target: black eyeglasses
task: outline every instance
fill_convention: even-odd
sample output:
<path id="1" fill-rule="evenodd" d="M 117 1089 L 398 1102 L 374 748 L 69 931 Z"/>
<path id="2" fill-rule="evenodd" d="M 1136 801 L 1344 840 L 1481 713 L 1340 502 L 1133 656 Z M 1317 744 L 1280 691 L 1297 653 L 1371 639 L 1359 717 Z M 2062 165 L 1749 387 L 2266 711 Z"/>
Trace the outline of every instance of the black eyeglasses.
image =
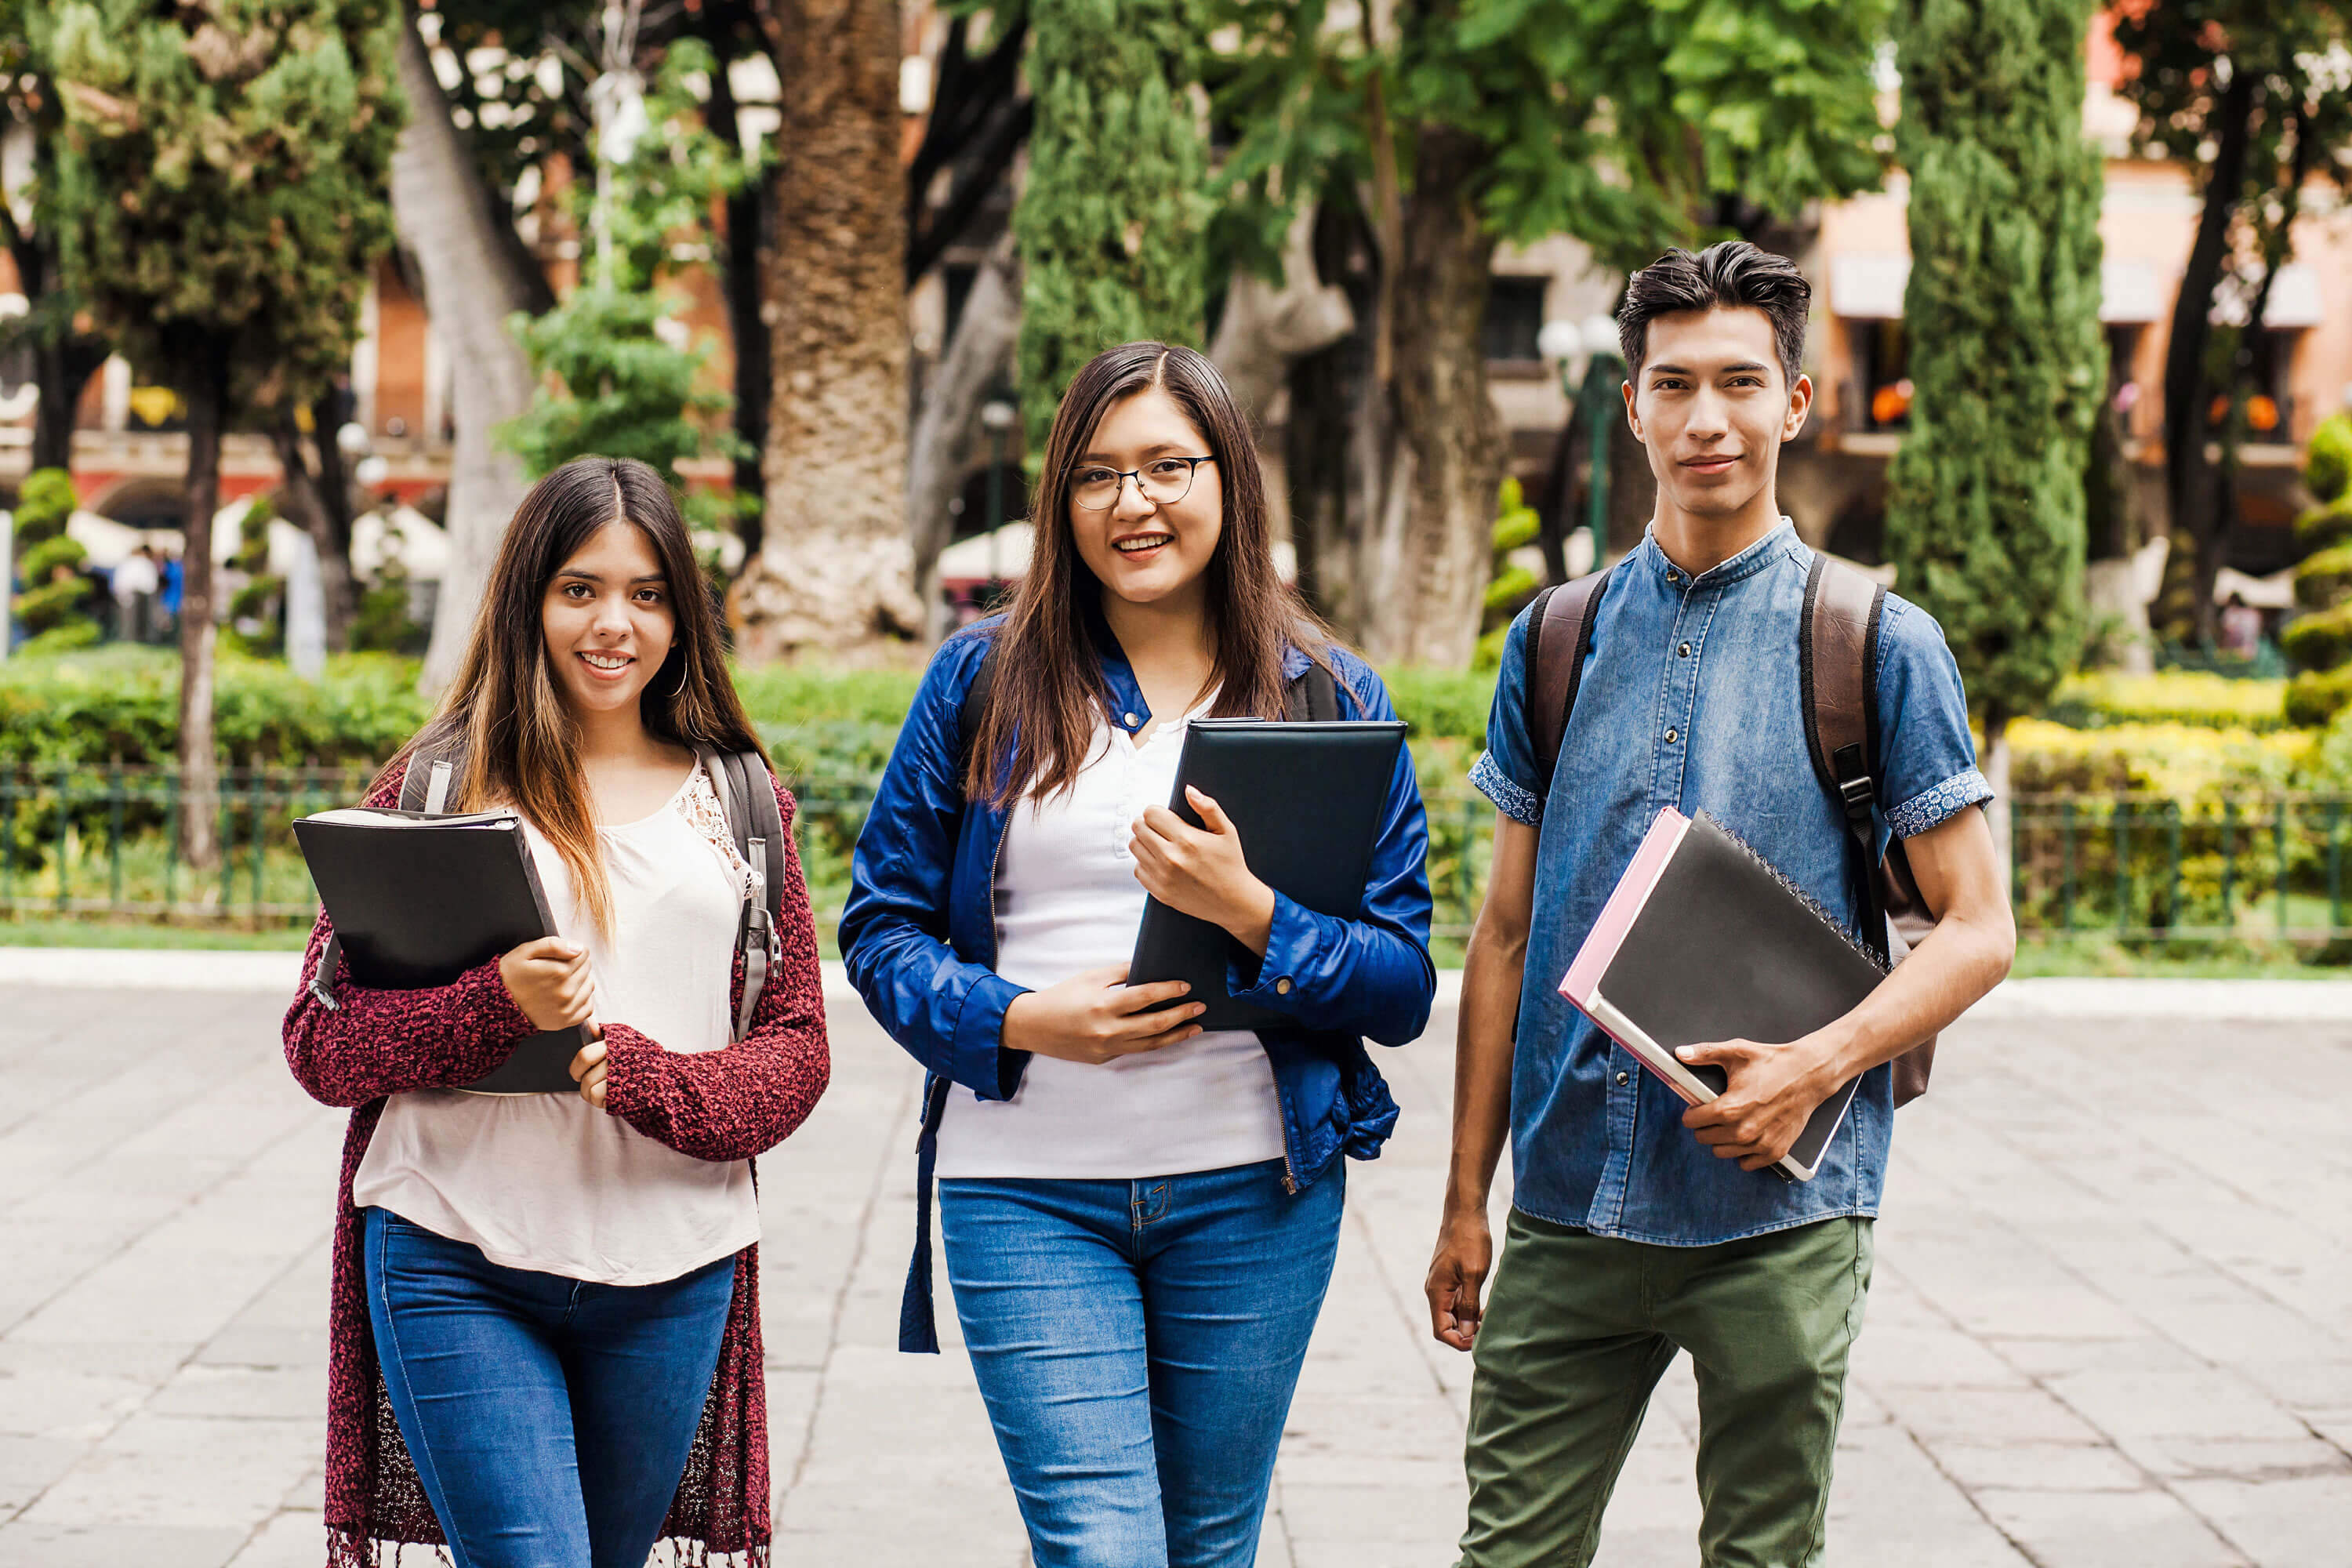
<path id="1" fill-rule="evenodd" d="M 1169 505 L 1181 501 L 1189 493 L 1198 465 L 1215 460 L 1212 454 L 1195 457 L 1165 457 L 1154 459 L 1137 470 L 1116 470 L 1105 465 L 1084 465 L 1071 471 L 1071 496 L 1076 504 L 1088 510 L 1106 510 L 1116 505 L 1125 479 L 1134 479 L 1139 495 L 1154 505 Z"/>

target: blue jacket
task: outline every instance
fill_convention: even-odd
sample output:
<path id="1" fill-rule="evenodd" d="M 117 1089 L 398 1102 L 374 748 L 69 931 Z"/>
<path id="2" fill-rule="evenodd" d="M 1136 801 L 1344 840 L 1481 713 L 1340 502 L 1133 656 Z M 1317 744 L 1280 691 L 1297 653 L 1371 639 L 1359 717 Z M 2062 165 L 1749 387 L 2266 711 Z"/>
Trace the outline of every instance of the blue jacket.
<path id="1" fill-rule="evenodd" d="M 1002 618 L 981 622 L 952 637 L 934 656 L 895 747 L 854 854 L 852 888 L 838 930 L 846 969 L 875 1018 L 927 1069 L 926 1109 L 918 1147 L 918 1227 L 902 1308 L 900 1349 L 936 1352 L 929 1226 L 937 1128 L 951 1081 L 991 1101 L 1015 1095 L 1030 1054 L 1001 1046 L 1004 1012 L 1024 989 L 996 974 L 992 891 L 1009 813 L 966 801 L 961 786 L 961 709 Z M 1411 756 L 1402 748 L 1384 805 L 1360 919 L 1349 921 L 1312 912 L 1277 893 L 1268 950 L 1255 976 L 1234 973 L 1232 994 L 1297 1018 L 1297 1026 L 1260 1031 L 1280 1100 L 1286 1185 L 1293 1193 L 1312 1184 L 1340 1154 L 1372 1159 L 1393 1128 L 1398 1110 L 1362 1039 L 1400 1046 L 1423 1033 L 1433 996 L 1425 817 Z M 1150 720 L 1140 689 L 1108 628 L 1097 620 L 1095 634 L 1109 719 L 1132 731 Z M 1335 648 L 1331 658 L 1356 718 L 1395 717 L 1380 677 L 1359 659 Z M 1284 675 L 1294 679 L 1310 662 L 1297 648 L 1287 651 Z"/>

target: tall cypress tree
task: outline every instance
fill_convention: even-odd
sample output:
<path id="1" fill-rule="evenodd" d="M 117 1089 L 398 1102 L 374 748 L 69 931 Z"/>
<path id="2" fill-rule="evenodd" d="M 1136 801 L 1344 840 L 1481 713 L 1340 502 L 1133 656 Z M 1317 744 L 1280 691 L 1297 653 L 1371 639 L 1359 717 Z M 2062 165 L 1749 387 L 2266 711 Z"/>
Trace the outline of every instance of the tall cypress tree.
<path id="1" fill-rule="evenodd" d="M 2086 450 L 2104 384 L 2097 220 L 2104 176 L 2082 130 L 2085 0 L 1907 0 L 1897 24 L 1903 88 L 1897 157 L 1910 174 L 1909 226 L 1913 262 L 1904 307 L 1915 393 L 1910 431 L 1891 467 L 1887 543 L 1902 591 L 1940 619 L 1989 737 L 1988 771 L 2005 786 L 2007 721 L 2037 708 L 2081 649 Z"/>
<path id="2" fill-rule="evenodd" d="M 1205 145 L 1183 65 L 1195 46 L 1185 0 L 1032 0 L 1028 12 L 1034 39 L 1029 66 L 1036 109 L 1027 184 L 1013 220 L 1025 276 L 1017 361 L 1031 450 L 1041 451 L 1058 398 L 1075 372 L 1100 350 L 1127 341 L 1159 339 L 1199 346 L 1204 329 Z"/>

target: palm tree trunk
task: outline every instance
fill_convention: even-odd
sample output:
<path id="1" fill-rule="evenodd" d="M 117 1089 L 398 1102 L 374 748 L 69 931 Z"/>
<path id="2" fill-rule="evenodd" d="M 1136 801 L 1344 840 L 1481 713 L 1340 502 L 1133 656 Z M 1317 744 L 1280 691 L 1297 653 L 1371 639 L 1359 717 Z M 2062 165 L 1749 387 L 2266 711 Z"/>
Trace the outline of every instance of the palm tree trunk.
<path id="1" fill-rule="evenodd" d="M 927 609 L 926 639 L 936 642 L 947 632 L 947 610 L 938 595 L 937 562 L 954 532 L 950 503 L 961 487 L 967 456 L 981 427 L 980 414 L 991 389 L 1009 378 L 1021 320 L 1020 267 L 1010 232 L 1001 237 L 976 275 L 953 334 L 926 387 L 909 446 L 908 517 L 919 595 Z"/>
<path id="2" fill-rule="evenodd" d="M 452 556 L 440 590 L 420 684 L 436 692 L 451 679 L 468 637 L 499 540 L 529 486 L 520 460 L 496 444 L 496 428 L 529 410 L 535 388 L 528 359 L 507 328 L 509 315 L 531 310 L 538 295 L 509 237 L 499 236 L 477 163 L 455 122 L 410 10 L 405 14 L 398 63 L 412 114 L 394 156 L 392 196 L 401 242 L 419 258 L 433 332 L 441 339 L 451 371 L 455 434 L 446 521 Z"/>
<path id="3" fill-rule="evenodd" d="M 749 658 L 774 658 L 807 651 L 856 660 L 885 638 L 919 636 L 925 616 L 915 593 L 907 509 L 908 348 L 902 267 L 905 243 L 904 184 L 898 162 L 900 30 L 896 0 L 760 0 L 757 16 L 781 80 L 787 84 L 771 196 L 776 236 L 765 261 L 763 298 L 774 374 L 763 469 L 766 503 L 762 547 L 730 594 L 739 646 Z"/>

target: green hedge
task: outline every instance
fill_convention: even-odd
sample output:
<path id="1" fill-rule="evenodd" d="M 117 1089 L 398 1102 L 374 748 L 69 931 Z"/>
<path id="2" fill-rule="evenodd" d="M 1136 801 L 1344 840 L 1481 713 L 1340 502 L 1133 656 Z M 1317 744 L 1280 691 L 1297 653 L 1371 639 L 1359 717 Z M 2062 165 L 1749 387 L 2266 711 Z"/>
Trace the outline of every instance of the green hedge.
<path id="1" fill-rule="evenodd" d="M 390 755 L 429 715 L 429 705 L 415 692 L 414 662 L 379 655 L 341 656 L 330 662 L 328 679 L 315 685 L 299 679 L 281 663 L 223 655 L 217 671 L 215 725 L 222 757 L 235 765 L 288 766 L 373 763 Z M 175 749 L 178 658 L 172 650 L 116 644 L 58 656 L 14 658 L 0 665 L 0 759 L 37 763 L 168 763 Z"/>
<path id="2" fill-rule="evenodd" d="M 218 668 L 216 724 L 223 757 L 235 764 L 290 765 L 380 762 L 428 718 L 431 705 L 415 691 L 415 661 L 384 654 L 341 655 L 331 660 L 327 679 L 315 685 L 299 680 L 283 663 L 224 654 Z M 111 645 L 61 656 L 16 658 L 0 664 L 0 759 L 35 763 L 168 763 L 176 743 L 177 655 L 169 649 Z M 914 669 L 836 672 L 766 667 L 738 671 L 738 688 L 761 735 L 789 769 L 799 775 L 867 776 L 878 771 L 914 698 L 921 676 Z M 1397 706 L 1423 738 L 1447 737 L 1482 745 L 1493 676 L 1407 670 L 1391 682 Z"/>
<path id="3" fill-rule="evenodd" d="M 429 704 L 415 691 L 415 661 L 383 654 L 338 656 L 319 685 L 298 681 L 282 663 L 225 655 L 220 663 L 216 720 L 224 759 L 234 764 L 374 763 L 388 756 L 429 714 Z M 45 764 L 169 762 L 175 742 L 176 657 L 171 650 L 112 645 L 89 651 L 0 662 L 0 759 Z M 750 714 L 785 770 L 798 778 L 861 784 L 881 771 L 921 678 L 912 669 L 840 672 L 764 667 L 738 672 L 738 683 Z M 2155 677 L 2088 676 L 2067 680 L 2054 698 L 2050 718 L 2074 731 L 2137 731 L 2137 738 L 2195 745 L 2197 731 L 2226 735 L 2270 734 L 2289 723 L 2284 684 L 2170 671 Z M 1406 668 L 1389 677 L 1390 691 L 1428 772 L 1455 778 L 1484 743 L 1494 675 Z M 2334 687 L 2324 702 L 2314 700 L 2310 676 L 2295 683 L 2294 723 L 2322 725 L 2344 699 Z"/>

